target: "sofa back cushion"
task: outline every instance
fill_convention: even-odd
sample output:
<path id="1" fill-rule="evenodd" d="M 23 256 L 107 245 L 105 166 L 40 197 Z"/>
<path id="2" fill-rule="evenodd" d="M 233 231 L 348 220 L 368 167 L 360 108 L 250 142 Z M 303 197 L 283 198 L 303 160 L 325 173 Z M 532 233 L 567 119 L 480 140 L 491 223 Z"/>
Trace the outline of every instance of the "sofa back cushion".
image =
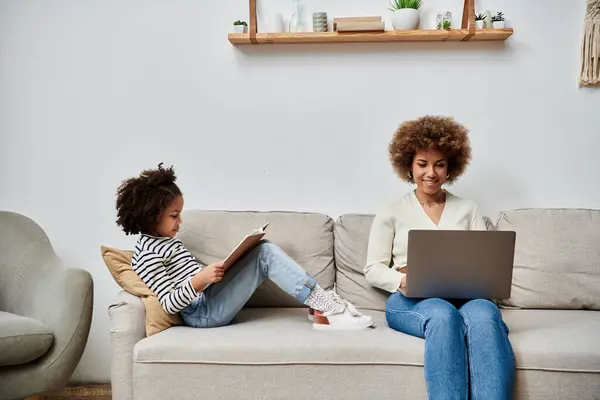
<path id="1" fill-rule="evenodd" d="M 207 265 L 225 258 L 238 245 L 245 235 L 268 222 L 265 239 L 279 246 L 294 260 L 311 274 L 324 289 L 332 289 L 334 282 L 335 274 L 333 254 L 333 220 L 325 215 L 313 213 L 287 212 L 247 212 L 190 210 L 183 213 L 183 223 L 178 237 L 199 262 Z M 298 307 L 303 305 L 281 290 L 270 281 L 265 281 L 258 289 L 247 304 L 248 307 Z"/>
<path id="2" fill-rule="evenodd" d="M 337 292 L 359 308 L 384 311 L 387 298 L 389 297 L 389 293 L 373 287 L 367 282 L 363 272 L 367 256 L 368 241 L 374 215 L 366 214 L 347 214 L 339 217 L 335 223 L 334 234 L 335 239 L 336 285 Z"/>
<path id="3" fill-rule="evenodd" d="M 511 298 L 498 303 L 504 307 L 560 309 L 600 309 L 600 210 L 566 209 L 521 209 L 501 213 L 497 226 L 499 230 L 514 230 L 516 234 L 516 244 Z"/>
<path id="4" fill-rule="evenodd" d="M 384 311 L 386 302 L 390 294 L 382 290 L 373 287 L 367 282 L 363 272 L 366 261 L 369 236 L 374 216 L 370 214 L 347 214 L 342 216 L 336 221 L 334 230 L 335 244 L 336 276 L 336 286 L 339 293 L 360 308 Z M 494 225 L 488 217 L 483 217 L 487 230 L 494 230 Z"/>

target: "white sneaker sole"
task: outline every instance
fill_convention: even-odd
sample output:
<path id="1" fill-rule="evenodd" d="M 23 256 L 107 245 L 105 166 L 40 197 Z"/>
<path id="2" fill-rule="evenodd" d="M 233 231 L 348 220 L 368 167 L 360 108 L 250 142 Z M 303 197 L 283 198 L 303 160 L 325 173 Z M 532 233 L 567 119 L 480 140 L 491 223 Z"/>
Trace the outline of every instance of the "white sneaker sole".
<path id="1" fill-rule="evenodd" d="M 333 330 L 343 330 L 347 331 L 356 330 L 362 330 L 370 328 L 373 324 L 373 320 L 366 320 L 361 323 L 343 326 L 339 326 L 328 324 L 318 324 L 313 322 L 313 329 L 326 331 Z"/>

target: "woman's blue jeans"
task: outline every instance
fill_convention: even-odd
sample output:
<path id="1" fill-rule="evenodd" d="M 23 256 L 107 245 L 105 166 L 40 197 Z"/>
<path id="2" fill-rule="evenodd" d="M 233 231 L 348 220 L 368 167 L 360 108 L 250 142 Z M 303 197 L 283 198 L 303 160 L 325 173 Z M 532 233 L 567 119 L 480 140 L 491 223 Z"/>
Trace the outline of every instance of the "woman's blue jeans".
<path id="1" fill-rule="evenodd" d="M 389 297 L 386 307 L 386 319 L 392 329 L 414 336 L 425 339 L 424 370 L 429 400 L 438 400 L 468 399 L 479 400 L 507 400 L 512 398 L 515 368 L 513 349 L 508 338 L 508 329 L 497 306 L 489 300 L 479 299 L 467 301 L 449 301 L 437 298 L 423 299 L 408 298 L 397 292 Z"/>

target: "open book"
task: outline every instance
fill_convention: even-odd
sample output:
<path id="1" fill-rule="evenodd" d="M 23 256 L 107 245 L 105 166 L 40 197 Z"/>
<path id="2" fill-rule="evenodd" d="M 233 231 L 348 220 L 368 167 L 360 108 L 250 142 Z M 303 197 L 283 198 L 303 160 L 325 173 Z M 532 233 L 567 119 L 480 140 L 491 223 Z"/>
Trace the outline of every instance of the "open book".
<path id="1" fill-rule="evenodd" d="M 227 257 L 224 261 L 224 267 L 225 271 L 227 270 L 236 262 L 248 251 L 255 247 L 266 234 L 265 230 L 269 224 L 269 222 L 261 227 L 250 232 Z"/>

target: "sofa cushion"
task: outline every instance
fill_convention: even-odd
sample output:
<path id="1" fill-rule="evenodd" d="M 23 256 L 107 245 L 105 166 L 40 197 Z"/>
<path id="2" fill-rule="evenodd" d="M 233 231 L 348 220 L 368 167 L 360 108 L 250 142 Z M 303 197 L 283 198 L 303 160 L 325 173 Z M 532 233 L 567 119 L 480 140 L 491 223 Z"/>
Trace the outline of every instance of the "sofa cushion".
<path id="1" fill-rule="evenodd" d="M 600 331 L 600 312 L 585 310 L 502 310 L 503 317 L 510 330 L 509 338 L 514 348 L 517 368 L 529 370 L 545 370 L 575 372 L 587 372 L 600 373 L 600 343 L 597 336 Z"/>
<path id="2" fill-rule="evenodd" d="M 331 218 L 323 214 L 291 212 L 246 212 L 190 210 L 183 213 L 183 223 L 178 237 L 196 258 L 204 264 L 210 264 L 225 258 L 236 247 L 246 234 L 268 222 L 265 238 L 282 248 L 287 254 L 311 274 L 323 288 L 328 289 L 333 287 L 335 275 L 333 256 L 333 222 Z M 270 281 L 265 281 L 257 290 L 248 303 L 247 307 L 298 307 L 303 305 L 281 290 Z"/>
<path id="3" fill-rule="evenodd" d="M 360 308 L 384 311 L 386 301 L 389 296 L 387 292 L 373 287 L 367 282 L 363 272 L 366 261 L 368 241 L 374 215 L 347 214 L 339 217 L 335 223 L 334 233 L 335 239 L 336 283 L 336 289 L 339 294 Z"/>
<path id="4" fill-rule="evenodd" d="M 424 356 L 424 340 L 391 330 L 387 325 L 384 312 L 372 311 L 367 312 L 375 320 L 375 329 L 338 332 L 315 331 L 306 317 L 306 310 L 294 308 L 273 308 L 269 309 L 243 309 L 232 325 L 209 329 L 198 329 L 186 327 L 174 327 L 137 343 L 134 350 L 135 363 L 180 364 L 256 365 L 288 365 L 292 364 L 331 365 L 390 365 L 423 366 Z M 503 316 L 510 330 L 509 337 L 513 346 L 518 370 L 543 370 L 600 373 L 600 348 L 596 336 L 600 329 L 600 312 L 595 311 L 529 310 L 502 310 Z"/>
<path id="5" fill-rule="evenodd" d="M 23 364 L 34 360 L 45 354 L 51 346 L 54 338 L 52 330 L 43 323 L 37 320 L 5 312 L 0 311 L 0 366 L 6 366 Z"/>
<path id="6" fill-rule="evenodd" d="M 355 365 L 372 364 L 423 365 L 423 343 L 421 339 L 398 333 L 388 328 L 383 312 L 371 312 L 377 328 L 358 331 L 333 332 L 313 330 L 311 322 L 307 318 L 307 310 L 296 308 L 248 308 L 242 310 L 231 325 L 217 328 L 207 328 L 174 327 L 137 343 L 134 352 L 134 360 L 139 363 L 200 363 L 234 365 L 239 364 L 347 364 Z M 342 334 L 345 340 L 339 339 Z"/>
<path id="7" fill-rule="evenodd" d="M 363 271 L 366 261 L 369 236 L 374 216 L 369 214 L 347 214 L 339 217 L 335 224 L 334 232 L 335 242 L 336 277 L 336 286 L 338 293 L 346 298 L 360 308 L 374 310 L 385 311 L 385 303 L 390 294 L 368 284 Z M 495 230 L 494 225 L 488 217 L 483 217 L 487 230 Z"/>
<path id="8" fill-rule="evenodd" d="M 179 314 L 168 314 L 162 307 L 158 298 L 142 280 L 133 269 L 131 265 L 132 251 L 116 249 L 106 246 L 101 246 L 101 252 L 104 262 L 116 283 L 124 290 L 131 294 L 141 298 L 145 308 L 145 333 L 149 336 L 157 333 L 174 325 L 181 325 L 183 323 Z"/>
<path id="9" fill-rule="evenodd" d="M 516 244 L 511 298 L 498 303 L 504 307 L 564 309 L 591 309 L 600 310 L 600 210 L 556 209 L 520 209 L 501 213 L 498 225 L 498 230 L 514 230 L 516 234 Z"/>

